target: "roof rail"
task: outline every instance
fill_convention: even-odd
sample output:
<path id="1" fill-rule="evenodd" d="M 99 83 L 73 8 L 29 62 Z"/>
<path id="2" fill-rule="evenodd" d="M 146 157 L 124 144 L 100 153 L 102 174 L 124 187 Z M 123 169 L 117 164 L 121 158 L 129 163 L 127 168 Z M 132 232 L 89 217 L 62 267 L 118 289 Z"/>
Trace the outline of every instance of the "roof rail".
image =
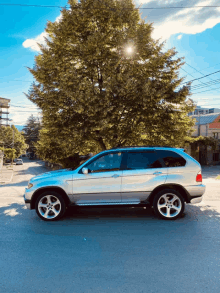
<path id="1" fill-rule="evenodd" d="M 159 147 L 170 148 L 174 148 L 169 146 L 154 145 L 143 145 L 145 146 L 141 145 L 143 146 L 128 146 L 114 147 L 110 149 L 114 149 L 127 148 L 134 148 L 149 147 Z"/>

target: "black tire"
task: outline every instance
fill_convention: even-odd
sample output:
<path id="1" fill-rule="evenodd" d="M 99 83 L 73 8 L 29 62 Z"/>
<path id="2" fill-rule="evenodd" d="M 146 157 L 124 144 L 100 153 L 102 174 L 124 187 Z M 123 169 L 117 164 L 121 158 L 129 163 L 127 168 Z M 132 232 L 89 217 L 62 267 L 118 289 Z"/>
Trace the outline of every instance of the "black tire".
<path id="1" fill-rule="evenodd" d="M 42 220 L 47 221 L 55 221 L 61 218 L 64 214 L 66 210 L 66 205 L 64 200 L 62 196 L 57 192 L 48 190 L 48 191 L 43 192 L 37 199 L 35 205 L 35 209 L 37 214 Z M 40 208 L 39 204 L 40 205 L 42 206 Z M 44 205 L 46 206 L 44 208 L 43 204 Z M 54 203 L 56 202 L 57 204 Z"/>
<path id="2" fill-rule="evenodd" d="M 178 218 L 183 214 L 185 207 L 184 199 L 183 198 L 181 194 L 177 191 L 173 189 L 168 189 L 168 188 L 158 192 L 154 197 L 153 203 L 153 207 L 154 211 L 157 216 L 158 217 L 167 220 L 174 220 Z M 174 199 L 173 203 L 170 202 Z M 157 206 L 161 204 L 161 207 Z"/>

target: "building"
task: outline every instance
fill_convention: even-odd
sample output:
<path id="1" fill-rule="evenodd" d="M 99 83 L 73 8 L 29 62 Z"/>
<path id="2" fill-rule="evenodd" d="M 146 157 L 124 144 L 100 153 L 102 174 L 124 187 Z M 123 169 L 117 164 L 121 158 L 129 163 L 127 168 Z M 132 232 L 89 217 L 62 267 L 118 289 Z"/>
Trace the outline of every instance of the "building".
<path id="1" fill-rule="evenodd" d="M 191 117 L 196 119 L 196 122 L 194 128 L 195 130 L 192 136 L 196 137 L 197 136 L 206 136 L 213 137 L 219 139 L 220 139 L 220 113 L 216 113 L 214 114 L 196 115 L 192 115 Z"/>
<path id="2" fill-rule="evenodd" d="M 3 125 L 4 125 L 8 126 L 9 118 L 8 119 L 10 104 L 9 106 L 10 100 L 10 99 L 1 98 L 0 96 L 0 126 Z"/>
<path id="3" fill-rule="evenodd" d="M 194 127 L 194 131 L 192 135 L 194 137 L 202 136 L 207 137 L 212 137 L 218 139 L 219 141 L 218 147 L 215 149 L 213 149 L 209 146 L 202 145 L 202 143 L 198 146 L 196 150 L 192 150 L 192 145 L 188 147 L 187 152 L 191 155 L 203 165 L 220 164 L 220 113 L 213 113 L 215 114 L 195 115 L 190 116 L 191 118 L 195 118 L 196 122 Z"/>
<path id="4" fill-rule="evenodd" d="M 200 106 L 196 106 L 196 108 L 192 113 L 191 111 L 188 115 L 190 116 L 195 115 L 201 115 L 199 114 L 204 115 L 211 114 L 220 113 L 220 109 L 218 108 L 203 108 Z"/>

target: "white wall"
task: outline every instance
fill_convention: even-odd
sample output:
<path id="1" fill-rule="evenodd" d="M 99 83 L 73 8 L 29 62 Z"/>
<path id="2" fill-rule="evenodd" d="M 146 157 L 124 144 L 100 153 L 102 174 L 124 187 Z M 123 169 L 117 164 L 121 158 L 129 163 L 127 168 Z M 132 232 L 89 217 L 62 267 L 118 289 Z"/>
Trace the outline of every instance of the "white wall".
<path id="1" fill-rule="evenodd" d="M 209 124 L 205 125 L 200 125 L 200 135 L 203 136 L 214 137 L 213 133 L 218 133 L 218 137 L 220 140 L 220 129 L 209 129 Z M 195 125 L 194 128 L 194 133 L 193 131 L 192 136 L 197 137 L 195 136 L 199 136 L 198 127 L 198 125 Z"/>

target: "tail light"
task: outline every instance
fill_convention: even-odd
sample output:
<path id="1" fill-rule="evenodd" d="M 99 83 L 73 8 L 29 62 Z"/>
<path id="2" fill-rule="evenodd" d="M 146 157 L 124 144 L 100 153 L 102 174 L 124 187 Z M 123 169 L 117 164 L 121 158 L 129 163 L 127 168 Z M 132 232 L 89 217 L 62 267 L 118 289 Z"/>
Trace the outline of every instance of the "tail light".
<path id="1" fill-rule="evenodd" d="M 196 182 L 202 182 L 202 176 L 201 171 L 199 171 L 196 177 Z"/>

